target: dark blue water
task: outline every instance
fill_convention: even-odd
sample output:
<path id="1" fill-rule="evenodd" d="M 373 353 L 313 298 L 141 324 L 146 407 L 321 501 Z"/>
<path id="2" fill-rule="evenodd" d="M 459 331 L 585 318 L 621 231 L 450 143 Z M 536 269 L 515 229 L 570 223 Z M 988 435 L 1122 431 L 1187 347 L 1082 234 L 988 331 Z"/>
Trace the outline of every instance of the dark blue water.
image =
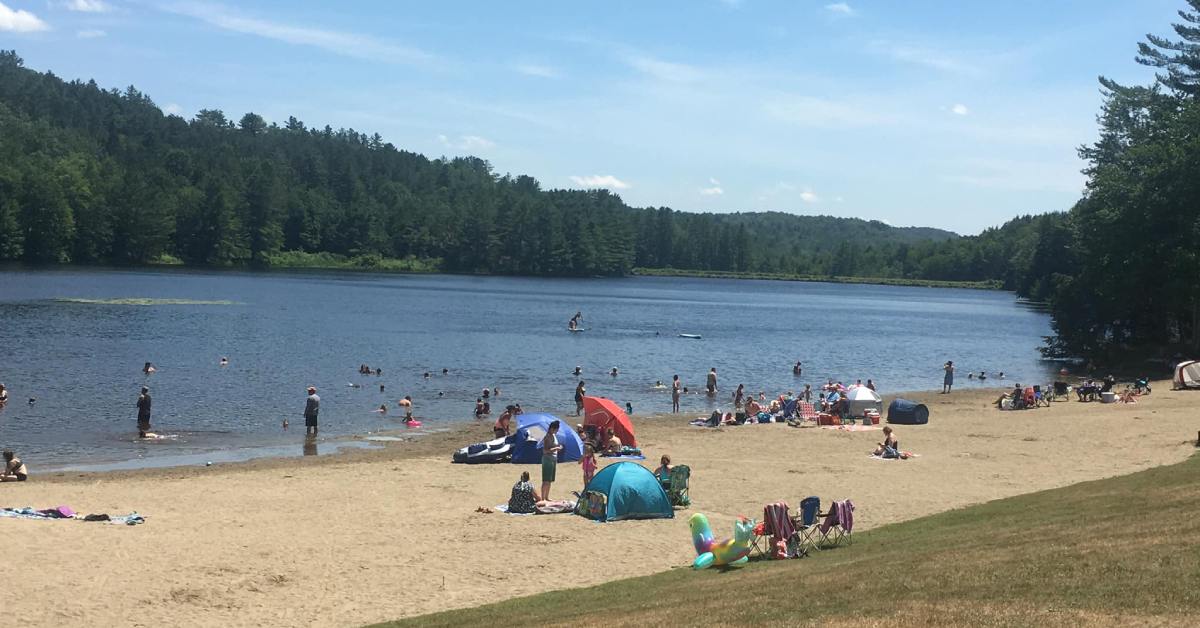
<path id="1" fill-rule="evenodd" d="M 572 412 L 575 365 L 581 365 L 589 393 L 632 403 L 637 413 L 669 411 L 669 395 L 652 387 L 678 373 L 687 387 L 702 388 L 707 369 L 716 366 L 723 394 L 740 384 L 771 395 L 832 379 L 851 382 L 872 377 L 883 392 L 941 388 L 942 364 L 950 358 L 959 366 L 958 384 L 965 387 L 967 370 L 1006 371 L 1009 381 L 1046 380 L 1051 365 L 1040 362 L 1036 349 L 1050 329 L 1046 315 L 1020 307 L 1009 293 L 982 291 L 786 282 L 650 278 L 575 280 L 441 276 L 74 270 L 0 272 L 0 378 L 13 398 L 0 415 L 0 446 L 12 447 L 42 468 L 221 452 L 226 459 L 258 448 L 301 447 L 305 386 L 316 385 L 322 398 L 321 426 L 323 439 L 401 428 L 394 401 L 410 394 L 427 429 L 473 419 L 474 402 L 483 386 L 502 389 L 493 406 L 519 402 L 529 411 Z M 155 431 L 172 437 L 151 443 L 135 442 L 135 400 L 142 384 L 152 387 Z M 696 394 L 684 398 L 684 410 L 705 412 L 714 402 Z M 82 302 L 119 299 L 182 300 L 190 303 L 128 304 Z M 577 310 L 583 310 L 585 333 L 567 333 L 566 321 Z M 383 369 L 383 377 L 358 375 L 362 363 Z M 804 377 L 793 377 L 791 364 L 804 361 Z M 159 372 L 144 377 L 141 366 L 153 361 Z M 386 402 L 390 416 L 371 411 Z M 701 340 L 678 338 L 679 333 L 700 334 Z"/>

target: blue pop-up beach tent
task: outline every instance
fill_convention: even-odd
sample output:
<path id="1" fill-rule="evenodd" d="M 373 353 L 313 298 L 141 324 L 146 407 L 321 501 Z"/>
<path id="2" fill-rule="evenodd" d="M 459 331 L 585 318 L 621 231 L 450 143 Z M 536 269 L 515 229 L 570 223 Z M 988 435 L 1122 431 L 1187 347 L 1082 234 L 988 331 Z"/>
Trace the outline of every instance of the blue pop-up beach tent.
<path id="1" fill-rule="evenodd" d="M 585 488 L 585 491 L 601 492 L 607 496 L 607 510 L 605 520 L 669 518 L 674 518 L 674 512 L 669 499 L 661 484 L 651 471 L 634 462 L 619 462 L 610 465 L 599 471 Z"/>
<path id="2" fill-rule="evenodd" d="M 511 458 L 512 462 L 518 464 L 535 464 L 541 462 L 543 447 L 542 441 L 546 434 L 552 421 L 559 420 L 560 426 L 557 436 L 559 443 L 562 447 L 557 460 L 561 462 L 577 461 L 582 458 L 583 448 L 583 441 L 568 423 L 552 415 L 539 413 L 517 415 L 517 430 L 515 434 Z"/>

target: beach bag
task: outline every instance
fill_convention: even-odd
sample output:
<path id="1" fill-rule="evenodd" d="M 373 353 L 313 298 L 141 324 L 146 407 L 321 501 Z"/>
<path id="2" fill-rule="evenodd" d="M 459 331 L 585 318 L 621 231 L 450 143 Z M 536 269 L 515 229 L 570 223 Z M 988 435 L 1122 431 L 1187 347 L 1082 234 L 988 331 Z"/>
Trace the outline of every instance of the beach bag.
<path id="1" fill-rule="evenodd" d="M 585 517 L 589 516 L 588 511 L 589 497 L 592 493 L 589 491 L 584 491 L 578 495 L 578 499 L 574 510 L 574 514 Z"/>
<path id="2" fill-rule="evenodd" d="M 603 521 L 607 519 L 607 495 L 599 492 L 588 492 L 587 507 L 588 511 L 586 516 L 594 520 Z"/>

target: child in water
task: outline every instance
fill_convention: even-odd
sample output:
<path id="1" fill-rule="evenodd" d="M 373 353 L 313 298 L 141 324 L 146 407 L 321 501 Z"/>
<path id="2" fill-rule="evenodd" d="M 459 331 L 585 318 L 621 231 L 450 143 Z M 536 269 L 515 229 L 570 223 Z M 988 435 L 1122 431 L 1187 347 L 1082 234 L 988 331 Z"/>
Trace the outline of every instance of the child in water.
<path id="1" fill-rule="evenodd" d="M 597 463 L 593 447 L 590 443 L 584 446 L 583 456 L 580 461 L 583 470 L 584 482 L 584 488 L 588 485 L 594 476 L 597 467 Z"/>

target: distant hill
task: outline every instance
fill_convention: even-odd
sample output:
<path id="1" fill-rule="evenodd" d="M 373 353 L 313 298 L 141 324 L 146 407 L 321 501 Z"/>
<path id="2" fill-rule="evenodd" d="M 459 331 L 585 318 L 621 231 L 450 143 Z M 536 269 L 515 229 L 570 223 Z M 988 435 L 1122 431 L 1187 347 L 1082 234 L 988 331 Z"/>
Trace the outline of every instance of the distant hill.
<path id="1" fill-rule="evenodd" d="M 586 276 L 627 274 L 635 267 L 822 275 L 905 277 L 923 272 L 915 256 L 935 254 L 936 245 L 960 239 L 955 233 L 933 228 L 896 228 L 877 221 L 780 213 L 699 214 L 629 206 L 609 191 L 545 190 L 530 176 L 499 175 L 481 158 L 429 159 L 353 129 L 311 128 L 293 117 L 279 125 L 248 112 L 236 121 L 217 110 L 202 110 L 191 120 L 165 114 L 137 88 L 103 89 L 93 81 L 69 81 L 27 69 L 14 51 L 0 52 L 0 259 L 47 263 L 141 264 L 168 261 L 194 265 L 331 265 L 479 273 Z"/>

